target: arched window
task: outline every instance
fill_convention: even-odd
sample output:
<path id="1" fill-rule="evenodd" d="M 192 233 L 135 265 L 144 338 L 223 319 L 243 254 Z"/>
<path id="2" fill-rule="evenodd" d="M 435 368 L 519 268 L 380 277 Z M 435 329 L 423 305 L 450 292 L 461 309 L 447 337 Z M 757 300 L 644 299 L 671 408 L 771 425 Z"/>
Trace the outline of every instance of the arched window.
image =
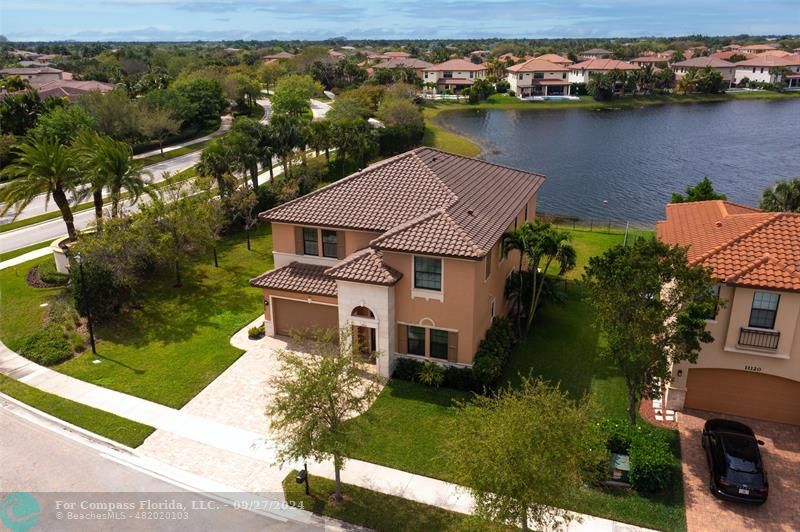
<path id="1" fill-rule="evenodd" d="M 351 316 L 364 317 L 368 318 L 375 319 L 374 313 L 368 308 L 364 306 L 355 307 L 351 313 Z"/>

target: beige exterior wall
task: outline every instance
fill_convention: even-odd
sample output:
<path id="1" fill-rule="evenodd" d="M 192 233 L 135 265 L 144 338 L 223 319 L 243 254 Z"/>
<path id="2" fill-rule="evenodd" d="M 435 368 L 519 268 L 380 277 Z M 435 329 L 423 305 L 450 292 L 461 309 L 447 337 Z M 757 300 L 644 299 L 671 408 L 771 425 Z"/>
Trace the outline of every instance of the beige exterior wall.
<path id="1" fill-rule="evenodd" d="M 735 67 L 712 67 L 713 70 L 721 74 L 723 79 L 729 82 L 733 82 L 734 78 Z M 676 79 L 680 79 L 688 73 L 691 67 L 674 67 Z"/>
<path id="2" fill-rule="evenodd" d="M 340 259 L 329 258 L 320 256 L 316 257 L 303 254 L 296 249 L 295 232 L 296 225 L 279 223 L 272 223 L 273 250 L 275 267 L 281 267 L 293 261 L 305 262 L 309 263 L 334 265 Z M 347 230 L 336 230 L 344 233 L 344 257 L 367 247 L 372 240 L 378 237 L 381 233 Z M 324 228 L 313 226 L 299 226 L 303 227 L 313 227 L 319 230 L 326 229 L 335 230 L 335 228 Z M 319 242 L 321 243 L 321 235 L 318 235 Z M 320 243 L 320 254 L 322 252 Z"/>
<path id="3" fill-rule="evenodd" d="M 509 72 L 506 77 L 507 82 L 510 84 L 510 89 L 517 93 L 521 87 L 531 87 L 534 80 L 534 73 L 530 72 Z M 547 72 L 543 72 L 543 78 L 535 78 L 538 79 L 553 79 L 568 82 L 568 71 L 558 72 Z"/>
<path id="4" fill-rule="evenodd" d="M 740 329 L 748 327 L 754 293 L 758 290 L 722 285 L 720 292 L 720 299 L 725 302 L 715 320 L 708 321 L 708 329 L 714 337 L 714 341 L 708 344 L 704 344 L 696 364 L 681 363 L 674 366 L 672 372 L 673 380 L 669 387 L 668 396 L 668 406 L 682 409 L 685 394 L 688 374 L 691 368 L 710 368 L 735 370 L 772 375 L 800 382 L 800 293 L 760 290 L 780 295 L 774 330 L 780 332 L 780 338 L 777 350 L 762 350 L 738 345 Z"/>

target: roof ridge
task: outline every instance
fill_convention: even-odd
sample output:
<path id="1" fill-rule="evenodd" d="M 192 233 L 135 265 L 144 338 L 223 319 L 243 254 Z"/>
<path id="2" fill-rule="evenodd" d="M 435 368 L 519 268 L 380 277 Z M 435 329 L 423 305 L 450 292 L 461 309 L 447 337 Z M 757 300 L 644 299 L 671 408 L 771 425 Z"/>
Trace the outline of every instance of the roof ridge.
<path id="1" fill-rule="evenodd" d="M 758 259 L 755 260 L 750 264 L 746 266 L 741 270 L 727 277 L 724 281 L 727 283 L 731 283 L 749 273 L 753 271 L 757 268 L 770 261 L 771 255 L 767 254 Z"/>
<path id="2" fill-rule="evenodd" d="M 740 208 L 744 208 L 753 211 L 753 213 L 757 213 L 766 212 L 761 209 L 740 203 L 731 201 L 727 200 L 718 200 L 723 202 L 726 206 L 729 205 L 735 206 Z"/>
<path id="3" fill-rule="evenodd" d="M 421 223 L 428 219 L 445 212 L 445 207 L 438 207 L 438 208 L 431 210 L 394 227 L 383 233 L 368 243 L 371 246 L 396 234 Z"/>
<path id="4" fill-rule="evenodd" d="M 692 265 L 701 263 L 721 251 L 737 243 L 759 231 L 771 223 L 781 218 L 783 213 L 775 213 L 774 215 L 759 223 L 743 233 L 742 233 L 718 246 L 710 250 L 696 259 L 692 261 Z"/>
<path id="5" fill-rule="evenodd" d="M 364 173 L 386 165 L 391 162 L 413 155 L 419 148 L 387 158 L 372 164 L 354 173 L 344 177 L 308 193 L 288 201 L 274 207 L 258 214 L 259 218 L 265 217 L 270 213 L 283 209 L 288 206 L 297 203 L 302 200 L 306 200 L 323 192 L 342 185 L 363 176 Z"/>

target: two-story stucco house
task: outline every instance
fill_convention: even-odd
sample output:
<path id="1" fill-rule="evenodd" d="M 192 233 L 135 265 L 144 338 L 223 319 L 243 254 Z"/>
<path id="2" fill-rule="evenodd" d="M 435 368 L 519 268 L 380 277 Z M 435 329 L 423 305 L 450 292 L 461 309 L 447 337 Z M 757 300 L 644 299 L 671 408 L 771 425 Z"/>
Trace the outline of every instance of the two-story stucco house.
<path id="1" fill-rule="evenodd" d="M 568 79 L 569 70 L 564 66 L 533 58 L 507 68 L 507 80 L 510 85 L 510 89 L 519 97 L 564 95 L 569 95 L 571 85 Z"/>
<path id="2" fill-rule="evenodd" d="M 776 84 L 784 82 L 791 88 L 800 86 L 797 82 L 800 77 L 800 55 L 789 55 L 781 57 L 768 55 L 760 55 L 735 64 L 735 83 L 740 83 L 746 78 L 751 81 Z"/>
<path id="3" fill-rule="evenodd" d="M 488 70 L 486 66 L 482 64 L 476 64 L 463 59 L 452 59 L 441 63 L 432 65 L 423 70 L 423 83 L 435 83 L 437 92 L 449 91 L 454 92 L 458 92 L 472 85 L 476 79 L 483 79 L 486 77 Z"/>
<path id="4" fill-rule="evenodd" d="M 624 61 L 609 59 L 591 59 L 568 66 L 569 72 L 568 78 L 571 83 L 587 83 L 593 73 L 607 73 L 614 70 L 625 71 L 638 71 L 640 67 Z"/>
<path id="5" fill-rule="evenodd" d="M 710 68 L 719 73 L 729 87 L 734 81 L 734 72 L 736 64 L 714 56 L 699 56 L 672 64 L 676 79 L 681 79 L 693 69 L 701 69 Z"/>
<path id="6" fill-rule="evenodd" d="M 501 254 L 502 233 L 535 218 L 537 193 L 544 181 L 544 176 L 428 148 L 419 148 L 380 162 L 325 187 L 260 214 L 261 219 L 272 222 L 274 269 L 251 280 L 251 285 L 263 289 L 266 332 L 270 335 L 287 335 L 294 331 L 319 327 L 350 328 L 366 351 L 379 353 L 377 368 L 381 375 L 390 376 L 397 356 L 468 366 L 494 317 L 506 314 L 505 281 L 519 259 Z"/>
<path id="7" fill-rule="evenodd" d="M 664 243 L 688 247 L 689 262 L 710 267 L 719 284 L 714 287 L 722 303 L 706 323 L 715 340 L 703 346 L 696 364 L 680 363 L 671 368 L 673 380 L 667 388 L 666 402 L 668 408 L 680 409 L 685 407 L 800 425 L 800 213 L 770 213 L 724 201 L 702 202 L 666 205 L 667 219 L 657 224 L 657 235 Z"/>

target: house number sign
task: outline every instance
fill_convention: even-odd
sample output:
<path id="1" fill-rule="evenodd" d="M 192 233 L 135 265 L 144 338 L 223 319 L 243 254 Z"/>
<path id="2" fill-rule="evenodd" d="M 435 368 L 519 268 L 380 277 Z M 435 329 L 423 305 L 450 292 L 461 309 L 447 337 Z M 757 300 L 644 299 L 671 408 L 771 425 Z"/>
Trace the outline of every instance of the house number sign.
<path id="1" fill-rule="evenodd" d="M 746 371 L 761 372 L 762 370 L 762 368 L 760 367 L 748 365 L 745 365 L 744 368 Z"/>

